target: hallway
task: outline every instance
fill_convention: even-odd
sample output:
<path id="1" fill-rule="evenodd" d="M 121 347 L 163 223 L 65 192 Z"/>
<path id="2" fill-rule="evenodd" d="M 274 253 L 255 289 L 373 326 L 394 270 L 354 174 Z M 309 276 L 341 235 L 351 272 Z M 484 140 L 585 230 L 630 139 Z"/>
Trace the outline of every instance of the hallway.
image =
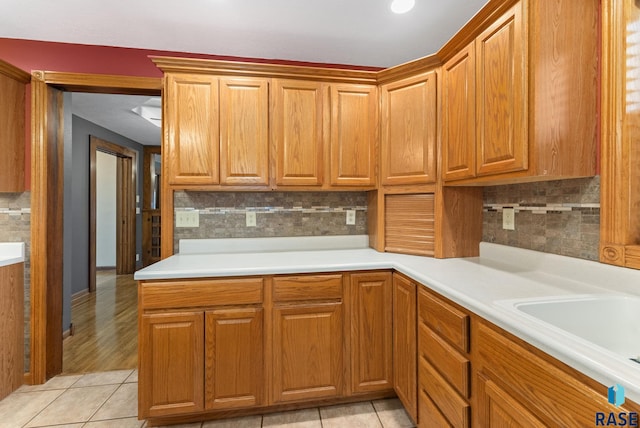
<path id="1" fill-rule="evenodd" d="M 114 270 L 102 270 L 97 272 L 96 285 L 96 292 L 82 295 L 72 301 L 72 321 L 75 330 L 74 335 L 66 338 L 63 342 L 63 374 L 75 374 L 137 368 L 137 284 L 133 279 L 133 275 L 116 275 Z"/>

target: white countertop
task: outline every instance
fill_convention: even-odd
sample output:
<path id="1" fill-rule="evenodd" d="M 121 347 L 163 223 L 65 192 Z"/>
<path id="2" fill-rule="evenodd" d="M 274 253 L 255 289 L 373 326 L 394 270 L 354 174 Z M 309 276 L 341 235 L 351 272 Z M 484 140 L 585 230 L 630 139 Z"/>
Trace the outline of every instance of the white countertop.
<path id="1" fill-rule="evenodd" d="M 0 243 L 0 267 L 18 263 L 24 262 L 25 258 L 25 244 L 22 242 L 10 242 L 6 243 Z"/>
<path id="2" fill-rule="evenodd" d="M 555 296 L 569 296 L 589 294 L 622 294 L 640 296 L 640 271 L 615 267 L 595 262 L 493 244 L 481 243 L 481 257 L 449 259 L 438 259 L 389 253 L 381 253 L 369 248 L 235 253 L 231 254 L 178 254 L 139 271 L 133 276 L 137 280 L 148 280 L 342 271 L 385 269 L 395 269 L 528 342 L 606 386 L 619 383 L 625 387 L 627 397 L 640 404 L 640 365 L 600 348 L 587 347 L 580 343 L 569 340 L 552 327 L 505 309 L 499 302 L 509 299 L 522 299 Z"/>

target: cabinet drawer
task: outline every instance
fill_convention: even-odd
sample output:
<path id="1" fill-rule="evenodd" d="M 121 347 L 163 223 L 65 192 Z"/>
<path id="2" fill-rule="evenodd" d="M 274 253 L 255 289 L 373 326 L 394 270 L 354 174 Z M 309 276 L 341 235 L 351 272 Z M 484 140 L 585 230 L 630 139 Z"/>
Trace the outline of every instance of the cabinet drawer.
<path id="1" fill-rule="evenodd" d="M 430 294 L 424 290 L 420 290 L 419 295 L 419 314 L 420 320 L 426 324 L 441 336 L 459 349 L 464 352 L 468 352 L 469 348 L 469 316 L 442 300 Z"/>
<path id="2" fill-rule="evenodd" d="M 445 341 L 436 333 L 424 324 L 420 322 L 419 327 L 419 355 L 432 363 L 440 372 L 447 381 L 464 397 L 469 398 L 469 394 L 470 390 L 469 385 L 470 361 L 462 355 Z"/>
<path id="3" fill-rule="evenodd" d="M 273 301 L 278 302 L 314 300 L 342 299 L 342 274 L 332 274 L 330 275 L 308 275 L 277 277 L 273 279 Z"/>
<path id="4" fill-rule="evenodd" d="M 419 421 L 418 427 L 422 428 L 441 427 L 453 427 L 442 414 L 424 390 L 420 389 L 419 394 L 419 411 L 418 415 Z"/>
<path id="5" fill-rule="evenodd" d="M 443 414 L 453 426 L 465 428 L 470 426 L 470 405 L 462 398 L 457 393 L 428 362 L 424 358 L 420 358 L 419 367 L 419 389 L 426 392 Z"/>
<path id="6" fill-rule="evenodd" d="M 213 280 L 191 280 L 164 282 L 141 282 L 139 288 L 139 304 L 142 309 L 184 308 L 210 306 L 257 304 L 263 302 L 263 278 L 237 278 L 235 279 Z"/>

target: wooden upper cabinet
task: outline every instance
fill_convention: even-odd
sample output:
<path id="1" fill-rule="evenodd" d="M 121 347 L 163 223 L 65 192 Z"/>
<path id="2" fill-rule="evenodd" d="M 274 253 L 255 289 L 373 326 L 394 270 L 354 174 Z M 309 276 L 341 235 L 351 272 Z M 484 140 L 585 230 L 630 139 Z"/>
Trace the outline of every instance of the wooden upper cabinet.
<path id="1" fill-rule="evenodd" d="M 473 42 L 444 64 L 442 71 L 442 173 L 444 180 L 471 178 L 475 176 L 476 139 L 475 112 L 476 99 L 475 88 L 475 44 Z"/>
<path id="2" fill-rule="evenodd" d="M 275 149 L 275 177 L 276 185 L 290 186 L 322 186 L 324 163 L 323 101 L 323 86 L 321 82 L 274 79 L 272 95 L 272 143 Z"/>
<path id="3" fill-rule="evenodd" d="M 220 78 L 220 182 L 224 185 L 269 185 L 269 176 L 268 93 L 269 79 L 247 78 Z"/>
<path id="4" fill-rule="evenodd" d="M 375 185 L 375 172 L 378 122 L 378 104 L 377 87 L 365 85 L 345 84 L 333 84 L 331 88 L 330 162 L 329 168 L 330 172 L 331 186 L 350 186 L 371 187 Z"/>
<path id="5" fill-rule="evenodd" d="M 442 95 L 442 175 L 445 181 L 459 180 L 457 184 L 504 184 L 522 181 L 545 180 L 592 176 L 596 174 L 599 113 L 598 101 L 600 56 L 599 5 L 598 0 L 538 2 L 521 0 L 510 7 L 497 19 L 478 29 L 464 28 L 459 34 L 477 31 L 477 35 L 467 48 L 444 57 Z"/>
<path id="6" fill-rule="evenodd" d="M 204 75 L 178 74 L 167 74 L 165 86 L 165 124 L 167 137 L 163 151 L 163 162 L 167 162 L 167 180 L 170 185 L 211 185 L 219 183 L 219 159 L 218 78 Z"/>
<path id="7" fill-rule="evenodd" d="M 0 192 L 23 192 L 25 188 L 25 91 L 26 85 L 30 80 L 29 74 L 1 60 L 0 61 L 0 102 L 0 150 L 2 154 L 0 158 Z"/>
<path id="8" fill-rule="evenodd" d="M 436 150 L 437 128 L 436 99 L 436 72 L 430 72 L 381 86 L 381 118 L 382 124 L 381 149 L 381 176 L 383 185 L 404 184 L 426 184 L 436 182 Z"/>
<path id="9" fill-rule="evenodd" d="M 525 63 L 526 55 L 526 30 L 522 14 L 523 3 L 519 2 L 476 38 L 477 100 L 477 175 L 485 175 L 522 170 L 528 168 L 527 107 L 527 80 Z"/>

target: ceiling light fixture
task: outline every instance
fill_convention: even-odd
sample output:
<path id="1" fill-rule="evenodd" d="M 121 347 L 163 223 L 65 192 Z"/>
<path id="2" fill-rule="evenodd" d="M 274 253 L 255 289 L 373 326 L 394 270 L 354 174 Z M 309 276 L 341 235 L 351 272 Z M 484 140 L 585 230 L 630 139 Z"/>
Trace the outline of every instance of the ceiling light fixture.
<path id="1" fill-rule="evenodd" d="M 409 11 L 413 8 L 415 4 L 415 0 L 393 0 L 390 7 L 392 11 L 393 12 L 397 14 L 403 14 Z"/>
<path id="2" fill-rule="evenodd" d="M 151 123 L 157 127 L 161 127 L 162 119 L 162 115 L 161 102 L 159 97 L 155 97 L 150 99 L 143 104 L 139 106 L 133 108 L 132 111 Z"/>

